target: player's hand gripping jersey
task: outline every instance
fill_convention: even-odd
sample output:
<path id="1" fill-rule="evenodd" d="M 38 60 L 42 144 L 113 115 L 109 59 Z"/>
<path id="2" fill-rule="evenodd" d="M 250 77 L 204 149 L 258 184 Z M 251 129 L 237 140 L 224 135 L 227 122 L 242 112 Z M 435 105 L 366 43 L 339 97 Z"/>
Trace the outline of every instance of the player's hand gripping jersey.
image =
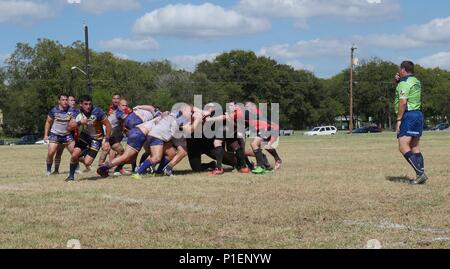
<path id="1" fill-rule="evenodd" d="M 132 129 L 139 125 L 152 120 L 156 117 L 160 115 L 160 111 L 151 112 L 146 110 L 140 109 L 135 109 L 132 113 L 128 115 L 124 122 L 124 128 L 125 132 L 127 132 Z"/>

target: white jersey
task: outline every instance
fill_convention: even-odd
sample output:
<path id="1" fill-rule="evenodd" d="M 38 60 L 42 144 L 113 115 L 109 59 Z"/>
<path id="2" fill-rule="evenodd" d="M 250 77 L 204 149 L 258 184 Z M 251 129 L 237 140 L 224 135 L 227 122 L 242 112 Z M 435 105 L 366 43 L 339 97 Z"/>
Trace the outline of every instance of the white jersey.
<path id="1" fill-rule="evenodd" d="M 142 128 L 140 129 L 144 128 L 148 130 L 149 132 L 155 125 L 155 121 L 154 120 L 148 121 L 141 124 L 135 127 L 138 128 Z"/>
<path id="2" fill-rule="evenodd" d="M 133 111 L 142 121 L 144 123 L 153 120 L 155 118 L 155 114 L 156 113 L 141 109 L 137 109 Z"/>
<path id="3" fill-rule="evenodd" d="M 188 123 L 188 120 L 183 117 L 173 113 L 169 115 L 164 117 L 156 124 L 150 129 L 149 136 L 159 139 L 165 142 L 170 141 L 173 137 L 180 138 L 184 136 L 181 129 L 184 125 Z"/>

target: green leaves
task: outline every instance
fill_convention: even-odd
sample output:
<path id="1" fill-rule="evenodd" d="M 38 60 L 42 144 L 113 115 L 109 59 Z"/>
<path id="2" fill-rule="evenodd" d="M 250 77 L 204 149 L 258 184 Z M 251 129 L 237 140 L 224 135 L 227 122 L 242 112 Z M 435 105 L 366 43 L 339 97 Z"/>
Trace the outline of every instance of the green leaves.
<path id="1" fill-rule="evenodd" d="M 218 55 L 213 61 L 204 61 L 198 64 L 196 70 L 192 73 L 173 69 L 171 64 L 168 60 L 143 62 L 120 59 L 109 52 L 100 53 L 91 51 L 91 74 L 94 104 L 104 109 L 108 107 L 112 94 L 119 93 L 129 101 L 130 106 L 141 104 L 155 104 L 168 111 L 173 104 L 179 102 L 192 103 L 194 95 L 203 95 L 203 103 L 216 102 L 224 105 L 231 101 L 243 102 L 247 100 L 253 100 L 258 103 L 280 103 L 281 128 L 303 129 L 321 124 L 335 124 L 335 117 L 349 115 L 349 72 L 348 68 L 330 79 L 319 79 L 309 71 L 295 70 L 290 66 L 278 63 L 272 59 L 260 56 L 251 51 L 235 50 Z M 46 116 L 49 109 L 57 103 L 57 96 L 61 93 L 71 93 L 77 96 L 87 93 L 85 76 L 79 71 L 71 72 L 71 66 L 77 66 L 84 70 L 84 45 L 80 40 L 67 47 L 58 42 L 47 39 L 39 39 L 34 48 L 25 43 L 18 43 L 14 52 L 6 62 L 6 66 L 0 72 L 1 83 L 0 88 L 0 109 L 4 112 L 5 131 L 10 134 L 19 134 L 25 132 L 35 132 L 42 133 Z M 354 80 L 354 114 L 364 120 L 372 119 L 387 128 L 394 117 L 393 103 L 395 88 L 392 79 L 398 69 L 397 64 L 374 58 L 362 61 L 355 69 Z M 423 108 L 426 116 L 434 122 L 438 122 L 450 114 L 450 72 L 438 69 L 427 69 L 417 66 L 416 75 L 423 83 Z"/>

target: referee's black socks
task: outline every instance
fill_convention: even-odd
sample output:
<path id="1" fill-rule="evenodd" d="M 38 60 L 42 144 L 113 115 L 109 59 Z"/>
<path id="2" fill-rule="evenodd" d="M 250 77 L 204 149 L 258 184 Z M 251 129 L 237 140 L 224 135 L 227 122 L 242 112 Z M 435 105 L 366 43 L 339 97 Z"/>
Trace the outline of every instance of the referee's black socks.
<path id="1" fill-rule="evenodd" d="M 421 158 L 419 157 L 411 151 L 410 151 L 405 154 L 404 153 L 404 157 L 415 171 L 418 176 L 420 176 L 424 174 L 423 161 L 423 157 Z"/>

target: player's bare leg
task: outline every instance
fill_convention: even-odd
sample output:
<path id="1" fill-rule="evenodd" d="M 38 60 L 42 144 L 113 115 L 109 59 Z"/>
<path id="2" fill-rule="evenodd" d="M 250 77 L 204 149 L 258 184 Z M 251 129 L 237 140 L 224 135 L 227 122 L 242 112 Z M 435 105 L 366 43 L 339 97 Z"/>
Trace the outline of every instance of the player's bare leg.
<path id="1" fill-rule="evenodd" d="M 59 144 L 50 142 L 48 146 L 48 152 L 46 161 L 47 165 L 47 169 L 46 174 L 48 177 L 51 173 L 51 168 L 53 164 L 54 157 L 58 150 Z"/>

